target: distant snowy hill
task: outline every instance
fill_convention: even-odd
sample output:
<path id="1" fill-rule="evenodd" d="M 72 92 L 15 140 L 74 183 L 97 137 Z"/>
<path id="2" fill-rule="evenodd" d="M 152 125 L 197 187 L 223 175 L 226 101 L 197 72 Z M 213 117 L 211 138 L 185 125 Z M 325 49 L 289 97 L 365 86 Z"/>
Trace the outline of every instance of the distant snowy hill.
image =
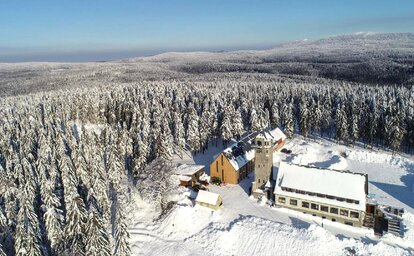
<path id="1" fill-rule="evenodd" d="M 414 33 L 357 33 L 357 34 L 338 36 L 315 40 L 302 40 L 279 45 L 271 49 L 260 51 L 204 52 L 171 52 L 149 57 L 134 58 L 109 62 L 77 63 L 20 63 L 16 64 L 0 63 L 0 95 L 12 95 L 51 90 L 88 86 L 98 86 L 109 82 L 118 83 L 125 83 L 141 81 L 173 79 L 201 81 L 215 79 L 239 78 L 245 76 L 249 77 L 253 76 L 268 80 L 280 79 L 284 80 L 307 81 L 321 83 L 333 80 L 373 84 L 396 85 L 410 85 L 414 83 Z"/>
<path id="2" fill-rule="evenodd" d="M 271 49 L 262 51 L 241 51 L 218 53 L 187 53 L 175 54 L 169 53 L 147 58 L 133 59 L 137 61 L 156 61 L 181 62 L 174 67 L 178 70 L 195 74 L 213 72 L 254 72 L 281 75 L 290 75 L 313 76 L 357 82 L 387 84 L 411 84 L 414 80 L 414 33 L 398 33 L 394 34 L 382 33 L 357 33 L 357 34 L 332 37 L 318 40 L 304 40 L 283 44 Z"/>

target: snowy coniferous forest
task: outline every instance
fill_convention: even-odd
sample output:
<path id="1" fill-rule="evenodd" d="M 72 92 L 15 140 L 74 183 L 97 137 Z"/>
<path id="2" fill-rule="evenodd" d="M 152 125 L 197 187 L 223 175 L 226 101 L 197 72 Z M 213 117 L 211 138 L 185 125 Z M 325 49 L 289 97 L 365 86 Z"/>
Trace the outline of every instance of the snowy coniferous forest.
<path id="1" fill-rule="evenodd" d="M 31 255 L 60 255 L 64 254 L 87 255 L 127 255 L 129 251 L 123 208 L 124 191 L 121 185 L 123 180 L 129 181 L 162 205 L 167 187 L 161 173 L 168 173 L 168 160 L 176 153 L 187 147 L 195 153 L 202 153 L 210 141 L 222 138 L 226 140 L 239 137 L 247 130 L 257 131 L 267 127 L 282 127 L 290 137 L 295 131 L 305 136 L 316 135 L 335 139 L 340 143 L 354 143 L 359 140 L 370 147 L 377 146 L 413 152 L 414 146 L 414 88 L 336 84 L 324 85 L 275 82 L 263 82 L 256 84 L 229 81 L 197 83 L 170 82 L 149 82 L 110 88 L 95 88 L 72 91 L 61 91 L 2 99 L 0 161 L 1 181 L 3 189 L 1 196 L 0 222 L 2 235 L 2 254 Z M 145 179 L 152 182 L 145 185 Z M 145 168 L 151 163 L 151 168 Z"/>
<path id="2" fill-rule="evenodd" d="M 247 131 L 258 131 L 268 127 L 281 127 L 290 138 L 296 133 L 306 136 L 321 136 L 345 144 L 361 143 L 368 147 L 378 147 L 410 153 L 414 153 L 414 86 L 400 86 L 361 84 L 313 78 L 272 76 L 268 74 L 208 75 L 190 79 L 186 76 L 177 78 L 175 72 L 169 71 L 164 78 L 123 82 L 115 81 L 74 88 L 0 98 L 0 255 L 129 255 L 131 250 L 129 243 L 125 208 L 130 186 L 136 187 L 142 196 L 158 203 L 161 209 L 169 208 L 165 196 L 169 188 L 167 178 L 172 167 L 170 160 L 174 154 L 181 154 L 184 149 L 189 149 L 195 154 L 202 154 L 210 143 L 238 138 Z M 122 63 L 119 70 L 125 69 Z"/>

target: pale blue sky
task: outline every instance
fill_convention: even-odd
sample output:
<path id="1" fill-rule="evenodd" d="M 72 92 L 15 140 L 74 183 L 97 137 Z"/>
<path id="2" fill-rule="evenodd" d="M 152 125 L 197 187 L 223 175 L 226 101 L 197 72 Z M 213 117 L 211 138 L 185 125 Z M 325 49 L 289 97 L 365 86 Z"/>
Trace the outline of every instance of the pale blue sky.
<path id="1" fill-rule="evenodd" d="M 140 55 L 146 55 L 166 51 L 253 49 L 268 48 L 278 43 L 306 38 L 313 39 L 335 35 L 354 33 L 362 31 L 368 32 L 414 32 L 414 1 L 410 0 L 405 1 L 395 0 L 391 1 L 373 0 L 357 1 L 353 0 L 343 1 L 316 1 L 216 0 L 167 1 L 97 0 L 38 0 L 1 0 L 0 5 L 0 62 L 41 60 L 74 61 L 114 59 Z"/>

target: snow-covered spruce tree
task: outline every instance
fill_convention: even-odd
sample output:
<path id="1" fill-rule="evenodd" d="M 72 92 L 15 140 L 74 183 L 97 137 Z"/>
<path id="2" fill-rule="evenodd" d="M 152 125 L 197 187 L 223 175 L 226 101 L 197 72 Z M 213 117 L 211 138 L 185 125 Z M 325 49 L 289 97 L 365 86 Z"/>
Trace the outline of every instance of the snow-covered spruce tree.
<path id="1" fill-rule="evenodd" d="M 331 118 L 332 112 L 332 101 L 330 93 L 330 90 L 328 90 L 323 98 L 322 106 L 323 106 L 322 114 L 321 131 L 321 136 L 323 136 L 326 134 L 328 137 L 331 136 L 331 124 L 332 116 Z"/>
<path id="2" fill-rule="evenodd" d="M 16 255 L 22 256 L 29 255 L 34 256 L 38 256 L 42 255 L 41 249 L 40 232 L 38 217 L 34 211 L 32 202 L 30 201 L 31 196 L 27 194 L 30 193 L 30 185 L 26 185 L 23 190 L 19 194 L 19 198 L 20 208 L 18 212 L 17 218 L 17 222 L 15 234 L 15 251 Z"/>
<path id="3" fill-rule="evenodd" d="M 255 108 L 253 108 L 250 113 L 249 126 L 249 130 L 255 132 L 260 131 L 261 127 L 260 118 L 259 119 L 258 114 Z"/>
<path id="4" fill-rule="evenodd" d="M 10 188 L 6 190 L 3 196 L 5 211 L 5 215 L 8 220 L 9 224 L 13 224 L 17 222 L 17 197 L 15 192 L 15 188 L 11 187 Z"/>
<path id="5" fill-rule="evenodd" d="M 93 161 L 91 167 L 92 172 L 91 177 L 91 182 L 92 186 L 88 193 L 88 206 L 87 204 L 88 210 L 92 206 L 107 220 L 109 219 L 110 211 L 109 213 L 110 205 L 108 193 L 108 186 L 109 184 L 107 174 L 104 167 L 104 162 L 101 156 L 97 152 L 92 157 Z"/>
<path id="6" fill-rule="evenodd" d="M 280 118 L 279 111 L 280 113 L 279 106 L 277 103 L 273 103 L 272 106 L 271 123 L 271 128 L 274 129 L 280 126 Z"/>
<path id="7" fill-rule="evenodd" d="M 152 109 L 152 126 L 151 124 L 152 129 L 150 131 L 150 138 L 151 143 L 149 143 L 149 161 L 151 161 L 157 157 L 158 157 L 158 149 L 159 151 L 158 145 L 159 147 L 161 142 L 157 141 L 162 139 L 162 122 L 164 122 L 165 121 L 160 119 L 162 119 L 160 111 L 157 107 L 156 109 Z"/>
<path id="8" fill-rule="evenodd" d="M 43 217 L 45 222 L 45 226 L 47 234 L 47 238 L 50 244 L 51 250 L 53 254 L 58 254 L 62 251 L 63 239 L 63 225 L 64 219 L 63 212 L 60 208 L 60 200 L 53 191 L 55 187 L 51 181 L 46 181 L 41 187 L 41 195 L 43 203 L 42 207 L 44 211 Z"/>
<path id="9" fill-rule="evenodd" d="M 368 115 L 363 119 L 365 120 L 364 131 L 365 138 L 369 145 L 373 146 L 373 144 L 376 138 L 376 134 L 378 123 L 378 111 L 375 97 L 373 97 L 368 100 L 367 107 L 367 112 L 361 113 L 363 115 Z"/>
<path id="10" fill-rule="evenodd" d="M 181 154 L 185 147 L 185 140 L 184 135 L 185 137 L 184 127 L 182 121 L 181 116 L 182 115 L 177 112 L 173 112 L 173 117 L 172 124 L 173 128 L 172 131 L 174 139 L 174 143 L 176 146 L 176 147 L 180 153 Z"/>
<path id="11" fill-rule="evenodd" d="M 396 150 L 399 150 L 401 145 L 404 134 L 404 130 L 400 127 L 400 123 L 397 117 L 391 117 L 387 128 L 387 133 L 386 135 L 388 139 L 388 143 L 393 152 Z"/>
<path id="12" fill-rule="evenodd" d="M 127 256 L 131 255 L 131 251 L 130 246 L 128 241 L 129 239 L 129 233 L 127 229 L 126 221 L 124 213 L 124 209 L 125 209 L 121 201 L 118 201 L 118 205 L 116 209 L 115 224 L 114 244 L 113 255 L 126 256 Z"/>
<path id="13" fill-rule="evenodd" d="M 187 118 L 188 126 L 186 134 L 186 140 L 191 150 L 191 151 L 196 152 L 200 149 L 200 145 L 199 124 L 199 118 L 196 111 L 194 107 L 193 107 L 191 103 L 187 109 Z"/>
<path id="14" fill-rule="evenodd" d="M 71 197 L 68 203 L 66 214 L 66 224 L 64 229 L 65 247 L 67 253 L 73 255 L 85 255 L 85 246 L 84 242 L 86 238 L 86 234 L 87 212 L 83 200 L 79 196 L 73 195 L 66 195 Z"/>
<path id="15" fill-rule="evenodd" d="M 238 110 L 234 110 L 234 109 L 232 106 L 233 117 L 232 131 L 233 137 L 234 135 L 236 139 L 240 139 L 240 138 L 244 131 L 243 125 L 243 121 L 241 113 L 239 109 Z"/>
<path id="16" fill-rule="evenodd" d="M 407 145 L 408 147 L 408 151 L 411 152 L 414 148 L 414 84 L 407 93 L 407 102 L 405 126 L 406 126 L 406 137 L 405 135 Z"/>
<path id="17" fill-rule="evenodd" d="M 293 110 L 293 106 L 290 102 L 285 109 L 286 113 L 285 114 L 285 133 L 288 138 L 292 138 L 292 137 L 294 133 L 294 121 Z"/>
<path id="18" fill-rule="evenodd" d="M 161 158 L 165 160 L 171 160 L 173 153 L 172 147 L 173 145 L 173 139 L 167 120 L 165 120 L 162 125 L 162 130 L 160 134 L 156 139 L 157 147 L 157 158 Z"/>
<path id="19" fill-rule="evenodd" d="M 88 163 L 92 160 L 90 160 L 90 155 L 89 142 L 85 143 L 83 138 L 82 138 L 77 146 L 74 151 L 73 156 L 74 167 L 75 167 L 77 177 L 80 183 L 87 189 L 89 189 L 91 185 L 89 181 L 90 179 L 88 167 Z M 83 133 L 82 137 L 86 137 L 88 135 Z"/>
<path id="20" fill-rule="evenodd" d="M 270 121 L 271 121 L 269 109 L 267 108 L 265 108 L 263 112 L 262 119 L 262 129 L 266 129 L 270 128 Z"/>
<path id="21" fill-rule="evenodd" d="M 217 141 L 219 137 L 219 120 L 217 110 L 215 105 L 213 104 L 212 104 L 208 112 L 208 120 L 209 120 L 208 125 L 209 131 L 210 129 L 209 135 L 210 133 L 212 138 L 216 143 L 216 147 L 217 145 Z"/>
<path id="22" fill-rule="evenodd" d="M 150 152 L 150 144 L 154 142 L 150 140 L 150 128 L 151 130 L 150 124 L 150 120 L 148 111 L 145 107 L 142 111 L 142 116 L 141 127 L 140 131 L 141 131 L 140 137 L 143 143 L 145 143 L 147 148 L 145 158 L 148 159 Z M 135 136 L 134 135 L 133 140 L 137 138 L 139 136 Z M 134 143 L 135 146 L 135 141 L 133 141 Z"/>
<path id="23" fill-rule="evenodd" d="M 85 256 L 107 256 L 111 255 L 110 250 L 110 246 L 109 237 L 104 225 L 104 222 L 98 214 L 95 208 L 91 207 L 89 211 L 89 214 L 87 222 L 86 235 L 84 242 L 86 246 L 85 251 Z"/>
<path id="24" fill-rule="evenodd" d="M 149 149 L 148 148 L 147 144 L 143 142 L 139 136 L 138 136 L 137 140 L 137 144 L 135 145 L 132 160 L 132 166 L 133 174 L 136 175 L 146 166 L 147 162 L 147 157 Z"/>
<path id="25" fill-rule="evenodd" d="M 336 134 L 336 138 L 338 143 L 341 141 L 347 142 L 348 136 L 348 125 L 347 120 L 346 113 L 344 109 L 341 105 L 338 105 L 338 106 L 335 113 L 335 120 Z"/>
<path id="26" fill-rule="evenodd" d="M 308 137 L 310 129 L 310 122 L 311 122 L 310 118 L 311 118 L 309 110 L 307 104 L 303 98 L 299 106 L 300 110 L 300 114 L 299 125 L 301 133 L 304 137 Z"/>
<path id="27" fill-rule="evenodd" d="M 199 120 L 200 135 L 200 139 L 201 147 L 204 154 L 204 150 L 207 149 L 210 137 L 211 137 L 211 131 L 209 125 L 210 127 L 210 119 L 209 121 L 210 115 L 209 110 L 206 105 L 203 111 Z"/>
<path id="28" fill-rule="evenodd" d="M 226 142 L 233 138 L 232 129 L 232 117 L 231 108 L 229 107 L 225 107 L 223 113 L 223 117 L 220 129 L 220 135 L 222 139 Z"/>
<path id="29" fill-rule="evenodd" d="M 348 110 L 349 108 L 348 119 L 348 135 L 349 133 L 350 142 L 352 142 L 352 144 L 355 144 L 355 141 L 359 139 L 359 122 L 360 124 L 359 117 L 360 113 L 359 115 L 360 110 L 359 107 L 355 101 L 354 97 L 352 97 L 349 103 Z"/>
<path id="30" fill-rule="evenodd" d="M 6 217 L 3 212 L 3 210 L 1 206 L 0 209 L 0 246 L 3 252 L 3 253 L 12 254 L 13 249 L 13 234 L 14 236 L 13 227 L 14 223 L 10 222 Z M 10 189 L 11 188 L 7 189 L 10 190 Z"/>

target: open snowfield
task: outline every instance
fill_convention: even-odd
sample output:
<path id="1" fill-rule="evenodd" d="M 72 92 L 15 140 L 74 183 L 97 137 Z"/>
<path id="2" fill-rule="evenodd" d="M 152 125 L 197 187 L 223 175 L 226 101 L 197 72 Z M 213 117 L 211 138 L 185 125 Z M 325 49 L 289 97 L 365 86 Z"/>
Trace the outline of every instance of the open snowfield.
<path id="1" fill-rule="evenodd" d="M 248 196 L 248 190 L 252 177 L 244 180 L 238 185 L 216 186 L 210 185 L 208 190 L 221 194 L 223 201 L 222 209 L 215 211 L 196 205 L 188 197 L 190 193 L 183 188 L 177 188 L 171 199 L 178 202 L 173 209 L 158 218 L 159 211 L 150 204 L 141 201 L 139 197 L 131 199 L 136 204 L 129 204 L 128 214 L 133 255 L 414 255 L 414 194 L 412 190 L 414 179 L 414 158 L 407 156 L 393 155 L 387 152 L 377 152 L 357 147 L 350 148 L 324 140 L 306 140 L 296 138 L 289 141 L 285 147 L 293 150 L 291 155 L 275 153 L 275 163 L 279 160 L 342 170 L 346 169 L 357 172 L 367 173 L 369 178 L 369 193 L 374 193 L 380 203 L 404 208 L 405 237 L 401 238 L 390 235 L 379 238 L 374 235 L 372 230 L 352 227 L 286 209 L 272 207 L 265 202 L 258 202 Z M 194 156 L 184 154 L 183 159 L 176 157 L 175 162 L 205 164 L 207 173 L 213 155 L 220 151 L 222 147 L 211 147 L 205 153 Z"/>

